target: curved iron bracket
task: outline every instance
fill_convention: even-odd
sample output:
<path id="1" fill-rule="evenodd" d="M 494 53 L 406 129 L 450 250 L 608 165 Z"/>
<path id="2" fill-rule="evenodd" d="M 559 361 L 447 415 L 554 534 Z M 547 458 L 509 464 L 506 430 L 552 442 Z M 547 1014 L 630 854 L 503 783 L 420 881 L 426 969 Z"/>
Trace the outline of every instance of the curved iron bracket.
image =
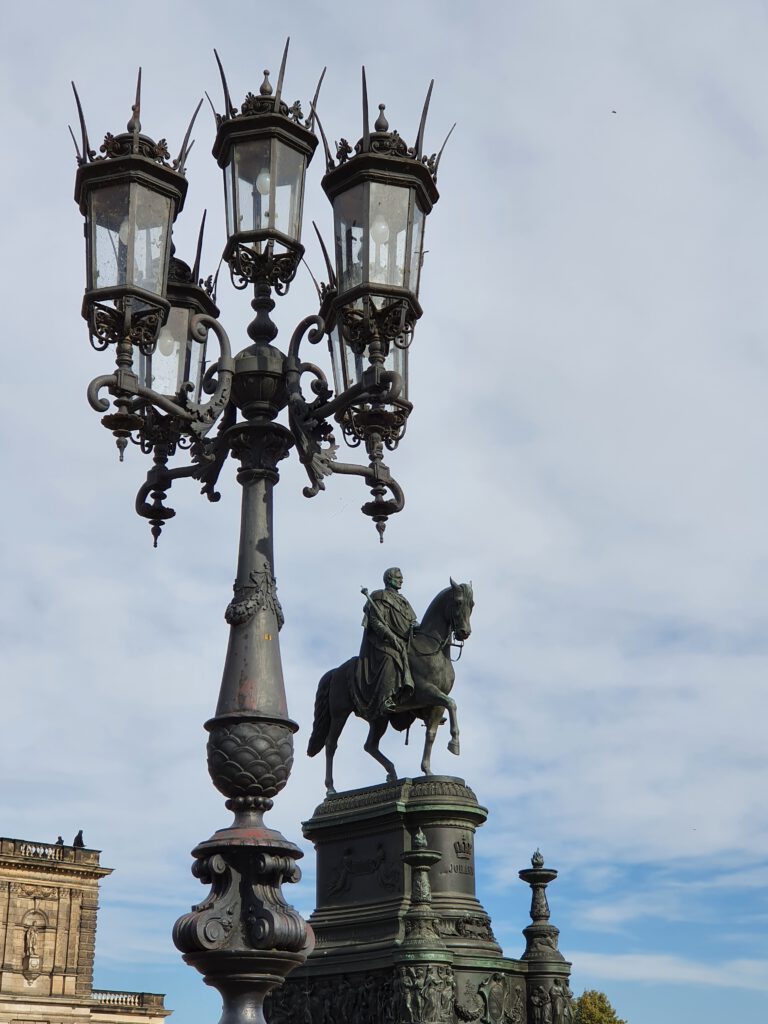
<path id="1" fill-rule="evenodd" d="M 225 432 L 235 423 L 236 411 L 234 405 L 229 404 L 225 407 L 216 438 L 197 437 L 191 445 L 191 464 L 171 469 L 167 468 L 167 451 L 160 446 L 156 446 L 154 462 L 136 496 L 135 509 L 138 515 L 149 520 L 155 548 L 164 523 L 175 516 L 175 509 L 164 504 L 167 494 L 175 480 L 190 477 L 203 483 L 201 491 L 212 503 L 220 500 L 220 494 L 215 488 L 220 473 L 229 452 L 229 447 L 224 438 Z"/>
<path id="2" fill-rule="evenodd" d="M 303 488 L 303 494 L 307 497 L 312 497 L 325 488 L 324 478 L 333 472 L 337 449 L 330 424 L 315 411 L 319 405 L 327 404 L 332 394 L 324 373 L 314 364 L 302 362 L 299 355 L 300 345 L 305 336 L 315 345 L 325 334 L 325 323 L 319 315 L 312 315 L 304 318 L 297 326 L 292 335 L 286 359 L 286 385 L 288 393 L 288 411 L 290 428 L 296 442 L 297 452 L 310 480 L 310 486 Z M 314 378 L 311 386 L 317 397 L 311 404 L 307 402 L 301 390 L 301 378 L 304 373 L 310 373 Z"/>
<path id="3" fill-rule="evenodd" d="M 324 373 L 314 364 L 300 361 L 299 349 L 305 335 L 311 343 L 317 343 L 325 333 L 324 320 L 318 315 L 304 318 L 293 333 L 286 360 L 286 379 L 289 398 L 288 409 L 291 431 L 296 441 L 297 452 L 311 483 L 302 490 L 305 497 L 313 497 L 325 488 L 325 477 L 335 473 L 362 477 L 371 490 L 374 499 L 362 505 L 362 511 L 374 520 L 382 541 L 387 518 L 404 507 L 404 494 L 382 459 L 383 445 L 378 435 L 372 437 L 366 447 L 371 460 L 368 466 L 337 462 L 337 447 L 328 418 L 344 411 L 354 404 L 367 401 L 393 401 L 399 397 L 404 382 L 398 373 L 384 370 L 378 365 L 372 366 L 366 373 L 365 379 L 334 398 Z M 314 376 L 311 387 L 317 397 L 309 404 L 301 391 L 301 378 L 306 372 Z M 384 497 L 388 490 L 392 496 L 389 500 Z"/>
<path id="4" fill-rule="evenodd" d="M 214 364 L 217 382 L 210 400 L 202 404 L 194 403 L 180 404 L 172 398 L 158 393 L 138 383 L 138 379 L 132 371 L 121 368 L 115 373 L 96 377 L 89 385 L 87 391 L 88 402 L 96 412 L 107 412 L 110 402 L 99 394 L 106 388 L 115 399 L 140 400 L 171 416 L 175 420 L 179 434 L 188 433 L 197 439 L 204 436 L 229 403 L 234 367 L 229 339 L 222 325 L 214 318 L 205 314 L 197 314 L 190 319 L 190 331 L 200 343 L 206 340 L 209 329 L 213 331 L 219 343 L 220 353 Z M 211 368 L 206 376 L 207 381 L 212 385 Z"/>
<path id="5" fill-rule="evenodd" d="M 196 417 L 191 425 L 192 432 L 198 437 L 203 436 L 226 408 L 230 400 L 234 367 L 228 335 L 218 320 L 206 314 L 197 314 L 190 319 L 190 332 L 200 342 L 206 341 L 209 329 L 216 335 L 220 350 L 219 357 L 205 375 L 210 387 L 214 372 L 217 378 L 217 384 L 209 401 L 201 405 L 191 403 L 189 407 Z"/>

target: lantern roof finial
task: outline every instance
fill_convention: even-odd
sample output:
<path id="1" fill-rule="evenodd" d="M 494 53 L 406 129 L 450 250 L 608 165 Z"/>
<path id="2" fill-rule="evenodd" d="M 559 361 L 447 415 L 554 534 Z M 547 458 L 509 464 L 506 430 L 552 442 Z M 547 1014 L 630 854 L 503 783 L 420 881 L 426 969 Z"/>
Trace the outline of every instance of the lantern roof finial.
<path id="1" fill-rule="evenodd" d="M 385 104 L 381 103 L 378 105 L 379 115 L 374 125 L 376 132 L 387 132 L 389 128 L 389 124 L 384 113 L 385 109 Z"/>

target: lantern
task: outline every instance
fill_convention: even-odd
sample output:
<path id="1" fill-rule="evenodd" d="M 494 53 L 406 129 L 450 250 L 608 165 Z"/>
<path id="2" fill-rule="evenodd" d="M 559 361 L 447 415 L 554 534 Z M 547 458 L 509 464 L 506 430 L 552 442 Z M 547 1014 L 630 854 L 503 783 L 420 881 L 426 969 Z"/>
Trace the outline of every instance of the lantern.
<path id="1" fill-rule="evenodd" d="M 394 445 L 403 433 L 411 405 L 408 399 L 408 351 L 416 321 L 423 313 L 418 298 L 426 218 L 439 197 L 434 178 L 437 162 L 421 159 L 421 146 L 428 96 L 416 145 L 410 149 L 396 131 L 390 132 L 382 103 L 372 133 L 368 127 L 366 90 L 364 77 L 364 135 L 353 150 L 343 139 L 337 150 L 338 164 L 334 165 L 326 148 L 329 169 L 321 183 L 333 206 L 337 295 L 334 300 L 329 340 L 336 392 L 341 395 L 357 384 L 363 388 L 363 399 L 347 407 L 337 418 L 353 442 L 366 439 L 374 431 Z M 379 380 L 387 380 L 389 392 L 377 388 Z M 372 390 L 365 385 L 371 380 L 374 385 Z"/>
<path id="2" fill-rule="evenodd" d="M 318 141 L 312 129 L 312 116 L 304 123 L 299 103 L 290 107 L 280 99 L 285 62 L 284 57 L 277 89 L 274 94 L 267 70 L 258 95 L 248 94 L 238 114 L 231 105 L 228 89 L 222 72 L 227 112 L 220 119 L 213 153 L 223 171 L 225 192 L 227 240 L 224 256 L 234 274 L 245 282 L 264 277 L 272 284 L 281 281 L 286 284 L 293 278 L 304 251 L 300 242 L 305 175 Z"/>
<path id="3" fill-rule="evenodd" d="M 220 312 L 208 292 L 197 284 L 193 272 L 186 263 L 172 255 L 166 293 L 170 308 L 166 322 L 160 331 L 153 351 L 140 354 L 138 369 L 139 383 L 159 394 L 172 398 L 181 403 L 192 402 L 198 404 L 201 399 L 202 384 L 205 371 L 206 342 L 197 338 L 190 329 L 190 321 L 195 314 L 206 314 L 217 319 Z"/>
<path id="4" fill-rule="evenodd" d="M 178 159 L 172 166 L 164 140 L 157 143 L 141 133 L 139 120 L 140 86 L 127 132 L 117 136 L 107 135 L 101 148 L 102 158 L 90 150 L 78 99 L 83 137 L 83 153 L 78 155 L 79 168 L 76 179 L 75 199 L 86 219 L 86 287 L 82 314 L 89 323 L 93 343 L 100 349 L 129 335 L 145 346 L 153 344 L 170 308 L 165 296 L 172 224 L 183 206 L 187 185 L 183 172 L 189 131 Z"/>

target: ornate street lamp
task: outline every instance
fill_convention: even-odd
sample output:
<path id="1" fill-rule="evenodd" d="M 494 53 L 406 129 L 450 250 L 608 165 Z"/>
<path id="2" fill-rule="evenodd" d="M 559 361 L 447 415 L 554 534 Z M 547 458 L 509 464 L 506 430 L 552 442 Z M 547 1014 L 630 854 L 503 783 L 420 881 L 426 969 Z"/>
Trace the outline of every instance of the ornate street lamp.
<path id="1" fill-rule="evenodd" d="M 354 153 L 343 142 L 335 164 L 324 138 L 326 169 L 323 185 L 335 208 L 337 271 L 328 262 L 329 284 L 320 288 L 321 310 L 298 323 L 285 354 L 274 346 L 273 291 L 285 293 L 302 258 L 301 225 L 305 172 L 315 150 L 316 92 L 308 115 L 282 100 L 287 44 L 274 93 L 266 71 L 258 96 L 249 93 L 239 110 L 233 105 L 220 61 L 225 111 L 215 115 L 217 131 L 213 152 L 224 172 L 227 236 L 224 254 L 236 288 L 253 284 L 255 318 L 247 329 L 251 343 L 233 358 L 211 291 L 199 281 L 200 242 L 193 270 L 171 254 L 171 228 L 187 188 L 183 174 L 191 126 L 178 159 L 169 165 L 164 141 L 156 144 L 139 133 L 139 91 L 127 135 L 106 138 L 99 158 L 91 149 L 78 99 L 82 137 L 75 197 L 86 219 L 87 281 L 84 310 L 96 348 L 116 344 L 117 370 L 91 381 L 87 396 L 124 451 L 129 439 L 154 459 L 136 499 L 136 512 L 149 520 L 155 542 L 174 511 L 164 503 L 174 479 L 197 478 L 209 500 L 217 500 L 216 482 L 229 453 L 241 463 L 236 476 L 242 487 L 241 531 L 234 595 L 225 612 L 230 634 L 216 714 L 208 723 L 208 772 L 235 816 L 232 824 L 195 848 L 193 873 L 212 888 L 210 895 L 175 925 L 174 940 L 184 956 L 223 995 L 225 1024 L 262 1020 L 263 997 L 309 954 L 314 940 L 304 920 L 283 900 L 281 883 L 298 880 L 301 851 L 262 820 L 291 773 L 295 724 L 288 716 L 278 641 L 283 619 L 274 579 L 272 494 L 280 463 L 294 445 L 311 481 L 304 495 L 316 496 L 331 473 L 361 476 L 373 495 L 361 510 L 373 519 L 382 539 L 388 516 L 403 509 L 403 493 L 382 458 L 400 440 L 411 405 L 407 398 L 407 348 L 421 310 L 417 298 L 425 218 L 438 198 L 435 179 L 439 157 L 422 157 L 426 103 L 415 146 L 409 149 L 380 115 L 371 133 L 365 103 L 364 134 Z M 321 369 L 300 356 L 301 341 L 317 342 L 331 337 L 335 395 Z M 365 443 L 368 466 L 337 462 L 331 418 L 337 419 L 351 445 Z M 219 342 L 219 355 L 206 366 L 204 344 L 211 329 Z M 191 449 L 191 462 L 170 468 L 167 461 L 181 449 Z M 311 377 L 311 399 L 301 389 L 306 374 Z M 275 421 L 287 409 L 288 427 Z"/>

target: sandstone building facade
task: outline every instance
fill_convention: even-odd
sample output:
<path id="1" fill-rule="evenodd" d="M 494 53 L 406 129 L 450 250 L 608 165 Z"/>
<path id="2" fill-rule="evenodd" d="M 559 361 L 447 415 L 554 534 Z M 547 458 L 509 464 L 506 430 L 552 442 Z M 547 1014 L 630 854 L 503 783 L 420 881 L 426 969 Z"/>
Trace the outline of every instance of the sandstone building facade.
<path id="1" fill-rule="evenodd" d="M 0 837 L 0 1024 L 161 1024 L 170 1012 L 164 1008 L 164 996 L 150 993 L 98 991 L 93 989 L 93 969 L 100 880 L 113 870 L 100 865 L 100 852 L 77 845 L 47 844 Z"/>

